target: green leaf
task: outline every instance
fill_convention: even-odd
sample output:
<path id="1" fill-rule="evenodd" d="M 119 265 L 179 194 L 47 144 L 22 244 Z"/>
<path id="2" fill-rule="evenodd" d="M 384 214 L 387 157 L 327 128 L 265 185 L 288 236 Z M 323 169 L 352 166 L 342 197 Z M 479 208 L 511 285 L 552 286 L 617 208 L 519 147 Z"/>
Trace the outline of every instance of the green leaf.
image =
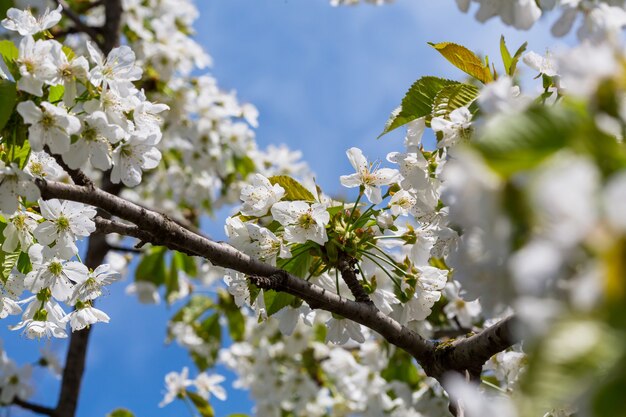
<path id="1" fill-rule="evenodd" d="M 276 313 L 296 300 L 295 296 L 282 292 L 278 292 L 271 290 L 266 290 L 264 293 L 264 298 L 265 304 L 267 311 L 268 317 Z"/>
<path id="2" fill-rule="evenodd" d="M 505 39 L 503 35 L 501 35 L 500 44 L 500 50 L 505 71 L 508 75 L 512 75 L 511 74 L 510 70 L 512 62 L 512 58 L 508 49 L 506 45 Z"/>
<path id="3" fill-rule="evenodd" d="M 9 70 L 14 77 L 18 75 L 16 61 L 19 55 L 18 49 L 12 41 L 6 40 L 0 40 L 0 54 Z"/>
<path id="4" fill-rule="evenodd" d="M 515 74 L 517 64 L 523 53 L 526 50 L 528 42 L 524 42 L 518 49 L 515 53 L 512 59 L 508 74 L 512 76 Z"/>
<path id="5" fill-rule="evenodd" d="M 31 151 L 30 143 L 27 141 L 17 141 L 22 142 L 22 146 L 15 144 L 11 144 L 8 152 L 12 162 L 15 162 L 22 170 L 28 162 Z"/>
<path id="6" fill-rule="evenodd" d="M 580 129 L 585 118 L 573 110 L 558 106 L 554 107 L 534 106 L 522 113 L 497 116 L 490 121 L 485 133 L 474 142 L 474 146 L 480 151 L 490 166 L 500 174 L 507 176 L 519 171 L 529 169 L 536 166 L 549 156 L 566 145 L 572 136 Z"/>
<path id="7" fill-rule="evenodd" d="M 400 349 L 396 349 L 389 360 L 387 368 L 381 372 L 381 376 L 386 380 L 390 382 L 394 381 L 394 380 L 403 382 L 413 389 L 417 388 L 421 379 L 418 371 L 413 362 L 412 356 Z"/>
<path id="8" fill-rule="evenodd" d="M 68 60 L 68 61 L 72 61 L 75 57 L 76 55 L 75 53 L 69 46 L 65 45 L 62 48 L 62 50 L 66 56 Z"/>
<path id="9" fill-rule="evenodd" d="M 212 407 L 205 398 L 194 392 L 187 390 L 186 393 L 202 417 L 214 417 L 215 415 L 214 411 Z"/>
<path id="10" fill-rule="evenodd" d="M 270 177 L 269 180 L 272 185 L 277 184 L 285 189 L 285 196 L 281 199 L 284 201 L 295 201 L 302 200 L 310 202 L 314 202 L 315 198 L 313 194 L 306 188 L 296 180 L 288 176 L 284 175 L 279 175 Z"/>
<path id="11" fill-rule="evenodd" d="M 493 76 L 488 64 L 483 63 L 481 59 L 473 52 L 463 46 L 453 43 L 448 42 L 438 43 L 428 43 L 444 56 L 449 62 L 469 75 L 485 84 L 493 81 Z"/>
<path id="12" fill-rule="evenodd" d="M 431 116 L 435 98 L 444 87 L 451 85 L 459 84 L 458 82 L 430 76 L 426 76 L 419 79 L 412 85 L 402 100 L 401 106 L 394 110 L 386 124 L 382 133 L 378 136 L 379 138 L 389 132 L 395 129 L 421 117 Z"/>
<path id="13" fill-rule="evenodd" d="M 166 290 L 166 299 L 169 303 L 175 295 L 179 292 L 180 288 L 178 271 L 182 268 L 182 261 L 177 255 L 176 257 L 176 252 L 173 252 L 170 264 L 169 272 L 166 276 L 165 286 Z"/>
<path id="14" fill-rule="evenodd" d="M 165 254 L 167 250 L 165 247 L 153 247 L 148 252 L 148 254 L 144 255 L 136 269 L 135 277 L 136 281 L 148 281 L 153 283 L 158 286 L 166 283 L 166 273 Z"/>
<path id="15" fill-rule="evenodd" d="M 134 414 L 130 411 L 126 409 L 120 408 L 115 410 L 108 414 L 107 413 L 107 417 L 134 417 Z"/>
<path id="16" fill-rule="evenodd" d="M 221 310 L 226 316 L 228 324 L 229 334 L 234 341 L 243 341 L 245 330 L 245 320 L 240 308 L 235 304 L 233 296 L 224 290 L 223 290 L 218 293 L 219 302 L 219 306 Z"/>
<path id="17" fill-rule="evenodd" d="M 15 83 L 7 80 L 0 80 L 0 131 L 4 128 L 11 116 L 16 105 L 17 101 L 17 92 Z"/>
<path id="18" fill-rule="evenodd" d="M 447 86 L 441 89 L 433 101 L 433 108 L 432 117 L 446 117 L 454 110 L 469 105 L 477 98 L 479 91 L 477 87 L 464 83 L 460 83 Z"/>
<path id="19" fill-rule="evenodd" d="M 8 9 L 14 7 L 13 0 L 0 0 L 0 19 L 4 19 L 6 17 L 6 13 Z"/>
<path id="20" fill-rule="evenodd" d="M 292 253 L 297 251 L 298 255 L 292 257 L 287 259 L 279 259 L 277 263 L 277 268 L 283 269 L 292 274 L 301 278 L 306 278 L 307 275 L 312 262 L 312 256 L 307 252 L 310 250 L 300 249 L 305 247 L 312 248 L 316 243 L 308 242 L 301 246 L 297 246 L 292 249 Z"/>
<path id="21" fill-rule="evenodd" d="M 185 306 L 184 306 L 172 317 L 171 321 L 178 322 L 190 323 L 196 320 L 209 310 L 214 307 L 215 304 L 211 298 L 203 295 L 193 295 Z"/>
<path id="22" fill-rule="evenodd" d="M 174 256 L 179 258 L 179 264 L 181 265 L 182 269 L 188 276 L 193 277 L 197 276 L 198 271 L 197 270 L 197 266 L 195 258 L 184 253 L 178 252 L 174 252 Z"/>
<path id="23" fill-rule="evenodd" d="M 62 85 L 58 85 L 54 86 L 50 86 L 49 92 L 48 101 L 51 103 L 55 103 L 61 101 L 63 97 L 64 93 L 64 86 Z"/>
<path id="24" fill-rule="evenodd" d="M 256 166 L 251 158 L 247 156 L 242 157 L 244 158 L 239 158 L 235 157 L 233 160 L 235 170 L 240 174 L 242 178 L 246 178 L 250 174 L 256 172 L 257 170 Z"/>
<path id="25" fill-rule="evenodd" d="M 15 266 L 19 258 L 20 252 L 8 253 L 0 251 L 0 260 L 2 267 L 0 271 L 0 279 L 5 282 L 11 272 Z"/>
<path id="26" fill-rule="evenodd" d="M 28 253 L 24 252 L 21 252 L 18 259 L 16 267 L 17 267 L 18 271 L 24 274 L 26 274 L 32 271 L 32 266 Z"/>

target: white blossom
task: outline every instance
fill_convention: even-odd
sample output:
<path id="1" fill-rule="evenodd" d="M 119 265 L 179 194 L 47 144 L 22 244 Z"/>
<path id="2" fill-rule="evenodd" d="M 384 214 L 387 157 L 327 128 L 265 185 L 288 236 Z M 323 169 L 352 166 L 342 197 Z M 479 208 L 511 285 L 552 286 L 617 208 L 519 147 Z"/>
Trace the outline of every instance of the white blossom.
<path id="1" fill-rule="evenodd" d="M 25 123 L 31 125 L 29 128 L 29 140 L 31 147 L 34 151 L 42 151 L 45 145 L 49 146 L 51 152 L 57 154 L 64 154 L 69 150 L 71 141 L 70 135 L 77 133 L 80 129 L 80 121 L 74 116 L 69 114 L 64 108 L 53 105 L 47 102 L 42 102 L 39 108 L 33 101 L 20 102 L 17 106 L 17 110 L 24 120 Z"/>
<path id="2" fill-rule="evenodd" d="M 305 243 L 308 239 L 321 245 L 323 245 L 328 239 L 325 226 L 330 221 L 330 216 L 324 204 L 316 203 L 311 205 L 303 201 L 293 201 L 289 202 L 279 202 L 273 205 L 271 209 L 272 217 L 285 227 L 285 238 L 288 242 L 301 243 Z"/>
<path id="3" fill-rule="evenodd" d="M 16 31 L 22 36 L 33 35 L 48 29 L 57 24 L 61 19 L 62 6 L 60 5 L 54 10 L 47 9 L 40 17 L 36 18 L 33 15 L 30 9 L 22 10 L 14 8 L 10 8 L 6 13 L 7 18 L 2 20 L 2 26 L 9 30 Z"/>
<path id="4" fill-rule="evenodd" d="M 349 188 L 356 187 L 364 187 L 366 197 L 371 203 L 376 204 L 382 202 L 382 195 L 380 186 L 392 184 L 395 180 L 398 174 L 397 170 L 386 168 L 378 169 L 368 162 L 360 149 L 352 147 L 346 153 L 351 164 L 357 173 L 340 176 L 341 184 Z"/>

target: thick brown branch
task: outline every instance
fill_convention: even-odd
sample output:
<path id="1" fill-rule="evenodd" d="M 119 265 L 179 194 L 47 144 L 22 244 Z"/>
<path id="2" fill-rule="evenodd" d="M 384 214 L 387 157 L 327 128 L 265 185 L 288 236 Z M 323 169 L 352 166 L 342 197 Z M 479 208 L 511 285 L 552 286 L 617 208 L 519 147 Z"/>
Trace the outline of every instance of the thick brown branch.
<path id="1" fill-rule="evenodd" d="M 22 400 L 18 398 L 14 398 L 14 399 L 12 404 L 33 412 L 36 413 L 51 416 L 55 416 L 55 410 L 49 407 L 43 406 L 26 401 Z"/>
<path id="2" fill-rule="evenodd" d="M 308 303 L 311 307 L 327 310 L 359 323 L 379 333 L 388 341 L 413 355 L 423 367 L 428 375 L 441 379 L 446 371 L 469 372 L 471 376 L 479 373 L 485 361 L 495 354 L 518 342 L 512 329 L 515 319 L 508 318 L 476 335 L 437 346 L 377 310 L 373 304 L 348 300 L 324 289 L 250 257 L 225 243 L 212 241 L 182 227 L 165 216 L 98 189 L 38 180 L 37 184 L 44 198 L 58 198 L 77 201 L 99 207 L 116 216 L 135 224 L 129 231 L 129 235 L 148 239 L 152 243 L 204 257 L 215 265 L 235 270 L 250 276 L 252 281 L 263 288 L 269 288 L 295 295 Z"/>
<path id="3" fill-rule="evenodd" d="M 215 242 L 187 230 L 164 216 L 98 189 L 38 180 L 37 184 L 40 188 L 43 198 L 58 198 L 77 201 L 99 207 L 116 216 L 131 222 L 154 237 L 151 242 L 179 250 L 183 248 L 192 253 L 207 259 L 215 265 L 235 270 L 251 276 L 269 277 L 280 272 L 277 268 L 254 259 L 225 243 Z M 284 278 L 277 289 L 297 296 L 316 308 L 321 308 L 340 315 L 368 327 L 382 335 L 391 343 L 409 352 L 420 361 L 427 361 L 434 346 L 415 333 L 377 310 L 372 304 L 360 303 L 346 299 L 308 282 L 283 272 Z"/>
<path id="4" fill-rule="evenodd" d="M 101 30 L 104 37 L 104 41 L 102 45 L 102 52 L 106 55 L 115 47 L 119 44 L 120 38 L 120 32 L 123 9 L 121 0 L 104 0 L 105 10 L 105 23 Z"/>
<path id="5" fill-rule="evenodd" d="M 438 345 L 435 351 L 435 359 L 424 367 L 429 375 L 439 379 L 447 372 L 454 371 L 463 373 L 468 372 L 474 378 L 479 375 L 485 362 L 492 356 L 520 342 L 515 330 L 518 321 L 515 316 L 509 316 L 492 326 L 475 335 Z"/>

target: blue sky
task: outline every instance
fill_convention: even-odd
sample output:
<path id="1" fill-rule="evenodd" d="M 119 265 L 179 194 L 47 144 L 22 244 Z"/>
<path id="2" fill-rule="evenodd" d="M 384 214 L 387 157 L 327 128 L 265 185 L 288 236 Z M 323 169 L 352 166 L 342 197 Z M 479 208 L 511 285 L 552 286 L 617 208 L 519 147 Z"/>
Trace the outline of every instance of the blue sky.
<path id="1" fill-rule="evenodd" d="M 500 34 L 505 35 L 511 49 L 528 40 L 530 49 L 540 52 L 555 42 L 549 37 L 548 22 L 542 22 L 530 32 L 519 32 L 503 26 L 494 20 L 482 25 L 458 11 L 453 0 L 424 1 L 402 0 L 384 7 L 364 6 L 332 9 L 326 0 L 203 0 L 198 2 L 201 15 L 196 26 L 198 39 L 213 57 L 215 66 L 210 71 L 225 89 L 236 89 L 241 100 L 254 103 L 260 110 L 260 126 L 256 134 L 260 146 L 284 143 L 303 152 L 323 189 L 330 194 L 340 192 L 338 176 L 352 171 L 344 152 L 351 146 L 361 147 L 369 158 L 383 160 L 388 152 L 402 149 L 402 131 L 376 140 L 391 110 L 395 108 L 412 82 L 424 75 L 436 75 L 460 80 L 464 77 L 425 43 L 453 41 L 488 55 L 499 65 L 498 45 Z M 110 315 L 112 323 L 96 326 L 93 332 L 78 417 L 102 416 L 117 407 L 128 407 L 138 416 L 162 417 L 190 415 L 182 404 L 173 404 L 160 410 L 157 405 L 162 398 L 164 374 L 191 365 L 182 349 L 164 345 L 165 321 L 175 310 L 162 306 L 143 306 L 122 293 L 126 283 L 114 285 L 98 306 Z M 10 356 L 22 363 L 36 360 L 38 350 L 46 342 L 32 342 L 1 326 L 0 335 Z M 252 405 L 246 394 L 231 389 L 228 381 L 229 398 L 225 403 L 213 402 L 218 416 L 239 412 L 249 412 Z M 36 372 L 37 390 L 34 400 L 44 404 L 54 404 L 58 388 L 58 381 Z M 219 215 L 216 221 L 205 221 L 207 233 L 219 239 L 222 235 L 222 223 Z M 64 356 L 65 343 L 55 342 L 51 345 Z M 12 416 L 29 415 L 15 409 Z"/>

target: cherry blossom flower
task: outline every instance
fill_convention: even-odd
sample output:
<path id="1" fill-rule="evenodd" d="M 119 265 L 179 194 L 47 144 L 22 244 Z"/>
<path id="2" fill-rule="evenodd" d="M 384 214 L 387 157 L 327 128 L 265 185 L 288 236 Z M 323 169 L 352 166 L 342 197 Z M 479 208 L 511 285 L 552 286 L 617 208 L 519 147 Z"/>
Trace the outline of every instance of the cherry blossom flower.
<path id="1" fill-rule="evenodd" d="M 91 70 L 88 77 L 93 85 L 98 86 L 102 85 L 104 91 L 110 88 L 123 97 L 128 97 L 135 88 L 132 82 L 140 79 L 143 71 L 135 62 L 135 55 L 131 48 L 125 45 L 112 49 L 106 58 L 102 54 L 93 43 L 87 41 L 87 49 L 92 60 L 96 64 Z"/>
<path id="2" fill-rule="evenodd" d="M 10 218 L 3 232 L 5 239 L 2 245 L 2 249 L 6 252 L 14 252 L 18 247 L 23 251 L 27 251 L 29 247 L 33 244 L 33 231 L 37 226 L 40 216 L 30 211 L 21 211 L 18 212 Z"/>
<path id="3" fill-rule="evenodd" d="M 66 316 L 65 320 L 69 322 L 72 332 L 80 330 L 98 322 L 108 323 L 110 319 L 108 315 L 102 311 L 91 306 L 87 305 L 75 310 Z"/>
<path id="4" fill-rule="evenodd" d="M 368 163 L 361 150 L 353 147 L 346 152 L 349 160 L 351 164 L 357 172 L 354 174 L 340 176 L 341 184 L 349 188 L 356 187 L 364 187 L 366 196 L 371 203 L 376 204 L 382 202 L 382 196 L 380 186 L 392 184 L 398 175 L 398 171 L 393 169 L 387 168 L 377 169 Z"/>
<path id="5" fill-rule="evenodd" d="M 253 174 L 249 180 L 251 184 L 244 187 L 241 192 L 241 199 L 243 202 L 241 213 L 245 216 L 251 216 L 260 217 L 266 215 L 270 208 L 284 196 L 285 192 L 284 188 L 277 184 L 272 185 L 267 178 L 260 174 Z"/>
<path id="6" fill-rule="evenodd" d="M 84 264 L 74 261 L 65 261 L 56 257 L 48 258 L 44 258 L 43 253 L 43 247 L 38 244 L 34 244 L 29 250 L 32 266 L 32 271 L 27 274 L 24 281 L 25 286 L 33 293 L 37 293 L 43 288 L 49 287 L 54 298 L 60 301 L 65 302 L 71 297 L 75 283 L 83 282 L 87 279 L 88 273 L 88 269 Z"/>
<path id="7" fill-rule="evenodd" d="M 172 402 L 175 398 L 184 396 L 187 388 L 188 387 L 193 384 L 193 381 L 188 378 L 188 373 L 189 371 L 187 367 L 184 367 L 180 373 L 174 372 L 168 373 L 165 377 L 165 383 L 167 391 L 163 399 L 159 404 L 159 407 L 163 407 L 167 405 Z"/>
<path id="8" fill-rule="evenodd" d="M 122 182 L 125 186 L 132 187 L 137 185 L 141 182 L 142 174 L 142 170 L 152 169 L 158 166 L 161 159 L 161 152 L 155 147 L 159 140 L 158 135 L 151 135 L 146 138 L 136 135 L 132 135 L 127 141 L 119 145 L 113 152 L 112 158 L 114 165 L 111 174 L 111 182 L 116 183 Z"/>
<path id="9" fill-rule="evenodd" d="M 351 339 L 362 344 L 365 340 L 365 337 L 362 332 L 361 325 L 350 320 L 346 319 L 341 319 L 331 318 L 326 322 L 327 329 L 326 340 L 335 344 L 342 345 L 346 343 Z"/>
<path id="10" fill-rule="evenodd" d="M 34 35 L 50 28 L 57 24 L 61 19 L 62 6 L 60 5 L 54 10 L 47 9 L 40 17 L 36 18 L 33 15 L 30 9 L 22 10 L 14 8 L 10 8 L 6 13 L 6 18 L 2 20 L 2 26 L 9 30 L 16 31 L 22 36 Z"/>
<path id="11" fill-rule="evenodd" d="M 55 199 L 49 200 L 39 200 L 39 204 L 42 215 L 45 220 L 35 228 L 34 234 L 40 244 L 49 245 L 55 242 L 53 250 L 57 254 L 63 258 L 68 259 L 78 253 L 78 249 L 75 242 L 79 237 L 87 237 L 95 231 L 95 224 L 92 220 L 96 214 L 96 210 L 92 207 L 79 203 L 71 201 L 63 201 Z"/>
<path id="12" fill-rule="evenodd" d="M 2 378 L 0 381 L 0 385 L 2 388 L 0 391 L 0 404 L 10 404 L 17 398 L 24 400 L 28 399 L 33 392 L 30 380 L 32 373 L 32 367 L 28 364 L 18 369 L 17 365 L 12 360 L 8 360 L 2 367 Z"/>
<path id="13" fill-rule="evenodd" d="M 467 107 L 461 107 L 454 110 L 449 114 L 448 119 L 441 117 L 434 117 L 431 122 L 431 128 L 436 132 L 441 132 L 442 138 L 437 145 L 440 148 L 453 146 L 461 140 L 466 131 L 471 125 L 472 115 Z"/>
<path id="14" fill-rule="evenodd" d="M 43 95 L 42 87 L 45 83 L 50 84 L 57 74 L 57 65 L 51 59 L 58 54 L 53 53 L 53 48 L 60 49 L 60 44 L 55 41 L 34 40 L 32 36 L 27 36 L 20 41 L 17 63 L 20 74 L 20 78 L 17 84 L 18 89 L 39 97 Z"/>
<path id="15" fill-rule="evenodd" d="M 136 294 L 140 303 L 145 304 L 159 304 L 161 299 L 156 286 L 154 283 L 147 281 L 135 281 L 126 287 L 125 292 L 128 295 Z"/>
<path id="16" fill-rule="evenodd" d="M 290 202 L 279 202 L 273 205 L 271 209 L 271 213 L 275 220 L 285 227 L 285 239 L 289 242 L 300 243 L 304 243 L 309 240 L 317 243 L 323 245 L 328 239 L 325 226 L 330 221 L 330 216 L 324 204 L 316 203 L 311 205 L 303 201 L 294 201 Z"/>
<path id="17" fill-rule="evenodd" d="M 86 280 L 82 282 L 78 282 L 74 289 L 73 294 L 69 301 L 72 306 L 79 300 L 83 302 L 93 300 L 102 295 L 102 289 L 103 287 L 121 279 L 121 274 L 112 269 L 111 265 L 107 264 L 102 264 L 92 271 L 90 271 Z"/>
<path id="18" fill-rule="evenodd" d="M 212 375 L 209 375 L 205 372 L 201 372 L 196 378 L 193 382 L 193 386 L 194 384 L 198 390 L 198 394 L 209 401 L 211 394 L 222 401 L 225 401 L 227 396 L 225 390 L 219 384 L 225 380 L 225 377 L 216 374 Z"/>
<path id="19" fill-rule="evenodd" d="M 70 135 L 77 133 L 80 129 L 80 121 L 74 116 L 69 114 L 64 108 L 53 105 L 47 102 L 42 102 L 40 107 L 30 100 L 17 104 L 17 110 L 24 120 L 25 124 L 30 124 L 29 131 L 29 140 L 31 147 L 34 151 L 42 151 L 45 145 L 49 146 L 51 152 L 57 154 L 64 154 L 69 150 L 71 141 Z"/>
<path id="20" fill-rule="evenodd" d="M 71 169 L 76 169 L 82 167 L 88 159 L 95 168 L 105 171 L 111 167 L 112 163 L 112 149 L 111 144 L 115 144 L 125 137 L 125 131 L 119 126 L 109 123 L 104 112 L 97 111 L 83 118 L 83 127 L 81 133 L 80 139 L 70 146 L 70 151 L 62 155 L 63 159 Z"/>
<path id="21" fill-rule="evenodd" d="M 29 201 L 34 201 L 38 198 L 40 194 L 39 190 L 32 181 L 32 177 L 25 172 L 19 169 L 17 165 L 13 163 L 8 166 L 2 161 L 0 161 L 0 211 L 10 216 L 18 210 L 18 200 L 20 196 L 24 197 Z"/>

